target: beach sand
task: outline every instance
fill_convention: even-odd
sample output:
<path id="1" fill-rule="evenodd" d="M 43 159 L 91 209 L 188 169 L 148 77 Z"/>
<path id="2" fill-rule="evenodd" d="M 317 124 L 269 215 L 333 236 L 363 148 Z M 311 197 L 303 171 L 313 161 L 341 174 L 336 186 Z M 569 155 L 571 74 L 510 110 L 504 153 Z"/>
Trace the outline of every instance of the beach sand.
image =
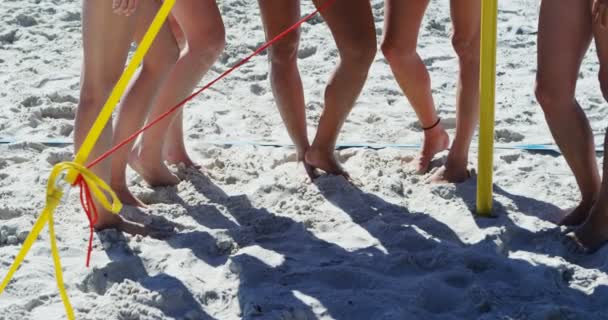
<path id="1" fill-rule="evenodd" d="M 476 179 L 460 185 L 432 185 L 425 181 L 447 156 L 444 152 L 435 160 L 431 173 L 421 176 L 414 173 L 415 150 L 388 148 L 377 150 L 354 148 L 339 151 L 339 157 L 354 178 L 353 185 L 338 177 L 324 177 L 310 184 L 292 149 L 247 145 L 227 146 L 214 143 L 230 141 L 260 141 L 282 144 L 290 142 L 273 101 L 268 78 L 267 56 L 257 57 L 190 103 L 185 110 L 188 145 L 204 173 L 173 167 L 184 180 L 174 188 L 150 188 L 131 172 L 131 190 L 150 206 L 142 212 L 127 207 L 125 215 L 145 222 L 174 225 L 178 233 L 166 240 L 133 237 L 109 230 L 96 234 L 91 268 L 84 267 L 89 227 L 74 190 L 66 204 L 56 211 L 57 232 L 68 292 L 79 319 L 561 319 L 608 319 L 608 247 L 589 257 L 569 253 L 562 242 L 565 230 L 554 225 L 562 210 L 578 203 L 577 185 L 561 155 L 506 149 L 495 154 L 495 220 L 474 217 Z M 53 164 L 72 159 L 72 146 L 53 147 L 34 142 L 49 139 L 71 140 L 78 91 L 81 60 L 80 1 L 39 1 L 3 0 L 0 7 L 0 139 L 13 137 L 20 142 L 0 146 L 0 276 L 4 276 L 44 203 L 46 181 Z M 500 2 L 496 138 L 499 145 L 554 143 L 534 97 L 538 0 L 513 0 Z M 423 135 L 414 113 L 395 81 L 386 60 L 378 53 L 365 88 L 341 135 L 340 143 L 420 144 Z M 55 284 L 48 234 L 45 230 L 5 293 L 0 296 L 0 319 L 65 319 L 64 310 Z M 450 134 L 454 134 L 457 61 L 450 42 L 449 2 L 432 1 L 421 32 L 419 51 L 431 73 L 436 104 Z M 337 61 L 337 52 L 323 19 L 317 18 L 304 25 L 299 59 L 307 100 L 309 135 L 313 135 L 322 108 L 325 83 Z M 227 27 L 227 49 L 200 85 L 218 76 L 265 41 L 256 0 L 227 0 L 219 2 Z M 592 49 L 579 75 L 578 98 L 590 118 L 597 142 L 602 142 L 608 106 L 602 98 L 596 76 L 599 67 Z M 372 0 L 379 39 L 383 28 L 383 0 Z M 471 167 L 476 167 L 476 141 L 471 152 Z M 303 1 L 303 14 L 314 10 L 309 1 Z"/>

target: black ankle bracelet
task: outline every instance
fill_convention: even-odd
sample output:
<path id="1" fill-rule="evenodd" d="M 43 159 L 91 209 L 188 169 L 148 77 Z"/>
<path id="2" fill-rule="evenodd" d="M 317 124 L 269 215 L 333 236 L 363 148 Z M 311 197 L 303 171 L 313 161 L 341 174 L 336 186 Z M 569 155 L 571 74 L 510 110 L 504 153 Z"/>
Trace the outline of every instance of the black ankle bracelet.
<path id="1" fill-rule="evenodd" d="M 425 131 L 427 131 L 433 129 L 439 125 L 441 121 L 441 120 L 440 116 L 437 120 L 432 126 L 424 128 L 425 127 L 421 128 Z"/>

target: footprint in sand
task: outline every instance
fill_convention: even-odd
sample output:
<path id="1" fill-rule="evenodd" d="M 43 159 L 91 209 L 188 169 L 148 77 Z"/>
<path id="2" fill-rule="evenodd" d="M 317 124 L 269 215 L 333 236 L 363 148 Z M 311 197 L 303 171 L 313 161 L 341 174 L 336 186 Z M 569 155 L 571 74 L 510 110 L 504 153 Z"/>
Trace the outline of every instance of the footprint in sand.
<path id="1" fill-rule="evenodd" d="M 76 109 L 72 106 L 67 106 L 55 106 L 47 107 L 40 109 L 40 114 L 42 118 L 61 119 L 72 120 L 76 119 L 75 118 Z"/>
<path id="2" fill-rule="evenodd" d="M 121 283 L 128 279 L 137 279 L 146 272 L 135 268 L 138 264 L 129 262 L 133 259 L 125 259 L 123 260 L 110 262 L 101 268 L 92 268 L 80 282 L 76 285 L 78 289 L 85 293 L 95 293 L 99 295 L 104 295 L 111 286 L 116 283 Z"/>
<path id="3" fill-rule="evenodd" d="M 28 15 L 20 14 L 15 19 L 16 22 L 19 26 L 24 27 L 30 27 L 34 26 L 38 24 L 37 20 L 33 17 Z"/>
<path id="4" fill-rule="evenodd" d="M 466 310 L 470 309 L 470 303 L 462 293 L 462 290 L 449 285 L 444 282 L 429 277 L 424 279 L 414 299 L 414 304 L 432 314 L 439 314 L 452 312 L 458 309 Z"/>
<path id="5" fill-rule="evenodd" d="M 41 98 L 36 96 L 30 96 L 26 98 L 21 102 L 21 106 L 28 108 L 39 106 L 43 103 Z"/>
<path id="6" fill-rule="evenodd" d="M 5 44 L 14 44 L 20 37 L 18 36 L 18 32 L 17 30 L 13 30 L 3 34 L 0 34 L 0 43 Z"/>
<path id="7" fill-rule="evenodd" d="M 266 89 L 264 87 L 257 83 L 255 83 L 250 86 L 250 90 L 254 95 L 261 96 L 265 94 L 266 93 Z"/>
<path id="8" fill-rule="evenodd" d="M 317 53 L 318 48 L 315 46 L 305 45 L 299 50 L 298 54 L 298 58 L 301 59 L 305 59 L 311 57 Z"/>
<path id="9" fill-rule="evenodd" d="M 520 142 L 524 140 L 525 136 L 517 132 L 507 129 L 498 129 L 500 130 L 496 130 L 496 137 L 495 139 L 500 142 L 507 143 L 516 142 Z"/>
<path id="10" fill-rule="evenodd" d="M 66 150 L 54 150 L 49 152 L 46 158 L 46 160 L 49 164 L 54 165 L 55 165 L 61 162 L 69 161 L 72 159 L 73 155 L 74 154 L 70 151 Z"/>
<path id="11" fill-rule="evenodd" d="M 81 16 L 80 12 L 66 12 L 61 16 L 60 20 L 66 22 L 79 21 L 81 20 Z"/>

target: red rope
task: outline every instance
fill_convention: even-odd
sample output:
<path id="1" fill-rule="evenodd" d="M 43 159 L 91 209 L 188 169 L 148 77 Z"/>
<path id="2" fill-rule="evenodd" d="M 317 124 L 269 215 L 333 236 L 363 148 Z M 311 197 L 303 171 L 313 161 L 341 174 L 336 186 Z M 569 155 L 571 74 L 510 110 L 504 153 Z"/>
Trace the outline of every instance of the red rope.
<path id="1" fill-rule="evenodd" d="M 80 189 L 80 201 L 89 221 L 89 231 L 90 229 L 89 237 L 87 255 L 86 262 L 86 266 L 89 267 L 92 253 L 92 248 L 94 233 L 94 227 L 98 220 L 98 212 L 96 207 L 93 201 L 93 198 L 89 186 L 80 175 L 76 181 L 76 183 Z"/>
<path id="2" fill-rule="evenodd" d="M 113 147 L 109 150 L 90 163 L 87 167 L 92 168 L 129 143 L 135 140 L 139 135 L 177 111 L 187 103 L 243 65 L 292 32 L 311 19 L 317 14 L 329 8 L 336 0 L 327 0 L 324 4 L 289 28 L 282 32 L 225 72 L 188 97 L 135 132 L 126 139 Z M 89 226 L 90 232 L 86 262 L 86 266 L 89 267 L 92 251 L 92 247 L 94 232 L 94 227 L 98 219 L 98 212 L 93 200 L 89 186 L 80 175 L 75 183 L 80 187 L 80 201 L 89 221 Z"/>

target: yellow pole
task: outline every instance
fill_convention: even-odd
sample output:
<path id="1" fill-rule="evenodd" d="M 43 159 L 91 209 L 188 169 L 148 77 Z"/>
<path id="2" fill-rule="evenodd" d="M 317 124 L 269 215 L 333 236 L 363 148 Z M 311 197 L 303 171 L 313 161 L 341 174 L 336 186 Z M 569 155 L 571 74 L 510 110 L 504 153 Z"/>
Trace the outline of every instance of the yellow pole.
<path id="1" fill-rule="evenodd" d="M 497 46 L 497 26 L 498 4 L 498 0 L 482 0 L 481 25 L 480 82 L 480 118 L 478 168 L 477 209 L 477 214 L 483 216 L 491 216 L 492 212 L 493 198 L 493 155 L 494 133 L 495 109 L 496 58 Z"/>

